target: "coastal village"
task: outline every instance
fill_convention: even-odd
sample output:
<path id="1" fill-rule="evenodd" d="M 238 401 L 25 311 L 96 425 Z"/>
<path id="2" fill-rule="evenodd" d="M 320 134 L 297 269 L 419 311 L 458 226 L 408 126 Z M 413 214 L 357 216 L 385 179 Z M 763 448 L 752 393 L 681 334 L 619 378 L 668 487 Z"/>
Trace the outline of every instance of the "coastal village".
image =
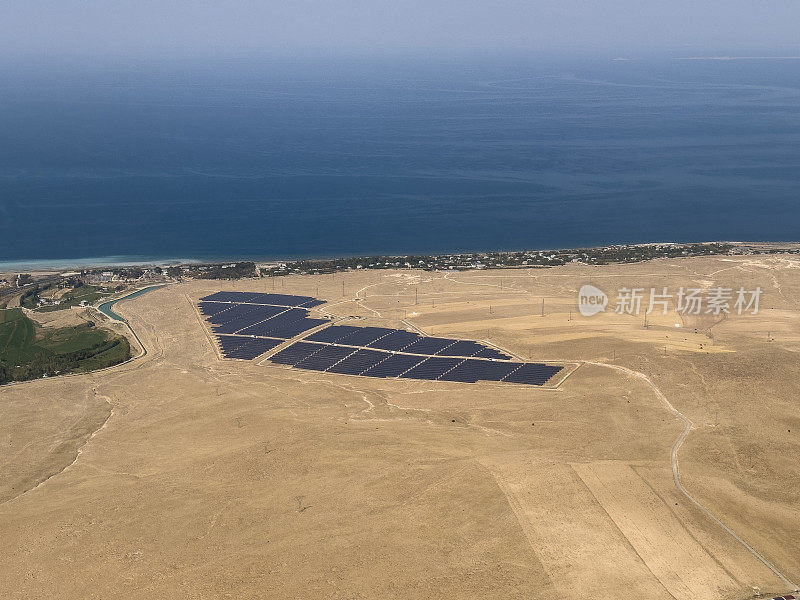
<path id="1" fill-rule="evenodd" d="M 594 248 L 502 252 L 483 252 L 425 255 L 350 257 L 331 259 L 309 259 L 263 262 L 239 261 L 224 263 L 197 263 L 163 266 L 128 266 L 88 268 L 66 272 L 43 271 L 24 273 L 10 273 L 0 278 L 0 308 L 22 307 L 37 310 L 50 311 L 73 306 L 86 306 L 101 298 L 137 285 L 194 279 L 221 279 L 226 280 L 293 275 L 315 275 L 366 269 L 418 269 L 428 271 L 461 271 L 508 268 L 547 268 L 573 263 L 592 265 L 641 262 L 646 260 L 717 255 L 745 255 L 787 253 L 800 253 L 798 244 L 755 244 L 720 242 L 711 243 L 616 245 Z"/>

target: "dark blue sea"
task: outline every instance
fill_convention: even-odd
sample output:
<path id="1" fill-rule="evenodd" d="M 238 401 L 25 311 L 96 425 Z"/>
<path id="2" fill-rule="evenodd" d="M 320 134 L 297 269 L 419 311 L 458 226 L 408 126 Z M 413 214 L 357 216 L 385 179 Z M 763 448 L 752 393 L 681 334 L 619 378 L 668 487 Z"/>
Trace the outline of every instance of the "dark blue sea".
<path id="1" fill-rule="evenodd" d="M 800 236 L 800 59 L 685 60 L 667 56 L 636 60 L 567 60 L 521 56 L 441 56 L 432 52 L 400 57 L 301 58 L 257 56 L 195 60 L 6 61 L 0 65 L 0 262 L 204 259 L 306 257 L 552 248 L 658 241 L 741 240 L 797 240 Z"/>

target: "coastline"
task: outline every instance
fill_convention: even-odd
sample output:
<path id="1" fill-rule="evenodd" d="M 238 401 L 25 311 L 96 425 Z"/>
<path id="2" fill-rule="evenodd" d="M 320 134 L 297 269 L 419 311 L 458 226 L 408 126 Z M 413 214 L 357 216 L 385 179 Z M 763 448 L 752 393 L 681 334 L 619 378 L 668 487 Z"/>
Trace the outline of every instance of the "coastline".
<path id="1" fill-rule="evenodd" d="M 253 262 L 257 264 L 304 261 L 325 261 L 355 258 L 417 256 L 458 256 L 474 254 L 511 254 L 517 252 L 563 252 L 609 248 L 642 248 L 656 246 L 688 246 L 694 244 L 728 244 L 741 248 L 784 250 L 790 251 L 800 249 L 800 241 L 719 241 L 684 242 L 662 241 L 630 244 L 610 244 L 602 246 L 569 247 L 551 248 L 530 248 L 511 250 L 465 250 L 457 252 L 407 252 L 403 254 L 390 253 L 382 254 L 356 254 L 293 256 L 237 256 L 172 258 L 130 255 L 56 259 L 39 259 L 12 261 L 0 261 L 0 273 L 21 272 L 54 272 L 79 269 L 95 269 L 105 267 L 166 267 L 180 265 L 216 264 L 230 262 Z"/>
<path id="2" fill-rule="evenodd" d="M 13 261 L 0 261 L 0 273 L 4 272 L 19 271 L 46 272 L 60 271 L 72 269 L 91 269 L 103 267 L 130 267 L 146 265 L 163 267 L 181 264 L 199 264 L 201 260 L 193 258 L 155 258 L 144 256 L 114 256 L 58 259 L 37 259 Z"/>

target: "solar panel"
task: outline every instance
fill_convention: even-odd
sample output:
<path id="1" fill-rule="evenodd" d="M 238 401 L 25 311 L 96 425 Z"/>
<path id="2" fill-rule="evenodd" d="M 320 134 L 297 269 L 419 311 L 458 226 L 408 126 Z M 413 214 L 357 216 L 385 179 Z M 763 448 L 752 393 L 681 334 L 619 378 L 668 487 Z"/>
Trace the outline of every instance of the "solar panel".
<path id="1" fill-rule="evenodd" d="M 284 308 L 280 313 L 265 320 L 260 319 L 252 325 L 248 325 L 253 318 L 252 313 L 230 323 L 226 323 L 222 326 L 213 328 L 223 333 L 233 333 L 229 330 L 235 328 L 237 332 L 246 335 L 258 335 L 272 337 L 292 337 L 303 331 L 317 327 L 328 322 L 324 319 L 306 319 L 307 310 L 300 308 Z M 278 335 L 278 331 L 285 331 L 286 325 L 304 322 L 304 326 L 294 327 L 290 335 Z M 274 310 L 279 307 L 263 306 L 256 307 L 265 310 Z"/>
<path id="2" fill-rule="evenodd" d="M 456 342 L 456 340 L 442 338 L 428 337 L 422 337 L 415 342 L 404 348 L 402 352 L 433 355 L 438 351 L 442 350 Z"/>
<path id="3" fill-rule="evenodd" d="M 503 381 L 514 383 L 519 383 L 533 385 L 543 385 L 552 377 L 563 368 L 558 366 L 534 363 L 516 363 L 521 366 L 503 379 Z"/>
<path id="4" fill-rule="evenodd" d="M 361 349 L 328 369 L 329 372 L 358 375 L 382 361 L 393 355 L 380 351 Z"/>
<path id="5" fill-rule="evenodd" d="M 269 304 L 283 304 L 289 306 L 303 306 L 310 307 L 325 303 L 309 296 L 286 295 L 280 294 L 270 294 Z"/>
<path id="6" fill-rule="evenodd" d="M 309 296 L 265 293 L 220 291 L 201 298 L 201 301 L 207 301 L 230 302 L 254 304 L 267 305 L 290 306 L 304 306 L 310 308 L 324 303 L 325 302 Z"/>
<path id="7" fill-rule="evenodd" d="M 251 339 L 243 345 L 231 351 L 227 356 L 229 358 L 236 358 L 250 360 L 268 351 L 284 342 L 285 341 L 280 339 L 260 338 Z"/>
<path id="8" fill-rule="evenodd" d="M 264 353 L 272 349 L 285 342 L 285 340 L 281 339 L 262 338 L 258 338 L 253 341 L 248 347 L 259 351 L 259 355 Z"/>
<path id="9" fill-rule="evenodd" d="M 413 343 L 420 337 L 418 334 L 401 330 L 395 330 L 395 331 L 367 345 L 369 347 L 390 350 L 400 350 Z"/>
<path id="10" fill-rule="evenodd" d="M 276 363 L 281 364 L 293 365 L 325 347 L 319 344 L 313 344 L 302 342 L 297 342 L 273 355 L 269 360 Z"/>
<path id="11" fill-rule="evenodd" d="M 413 332 L 390 328 L 335 325 L 316 332 L 302 342 L 296 342 L 269 358 L 272 362 L 307 369 L 365 376 L 466 382 L 499 381 L 542 386 L 561 370 L 560 366 L 535 363 L 512 362 L 512 357 L 494 348 L 472 341 L 422 336 Z M 329 320 L 309 317 L 308 308 L 324 303 L 320 300 L 307 296 L 250 292 L 216 292 L 201 299 L 199 309 L 214 330 L 222 355 L 228 358 L 252 359 L 311 329 L 328 324 Z"/>
<path id="12" fill-rule="evenodd" d="M 267 293 L 248 293 L 244 302 L 285 306 L 313 306 L 324 303 L 314 298 L 307 296 Z M 308 304 L 316 301 L 317 304 Z"/>
<path id="13" fill-rule="evenodd" d="M 436 355 L 445 356 L 456 356 L 469 357 L 474 355 L 486 347 L 473 341 L 461 341 L 456 341 L 456 343 L 435 353 Z"/>
<path id="14" fill-rule="evenodd" d="M 237 336 L 219 335 L 217 337 L 219 345 L 223 355 L 226 355 L 235 349 L 240 347 L 250 341 L 250 338 L 246 338 Z"/>
<path id="15" fill-rule="evenodd" d="M 267 334 L 274 337 L 286 338 L 286 339 L 294 337 L 305 331 L 312 329 L 327 322 L 327 320 L 321 319 L 316 319 L 304 318 L 269 330 Z"/>
<path id="16" fill-rule="evenodd" d="M 294 365 L 295 368 L 307 369 L 321 371 L 325 370 L 356 351 L 352 348 L 349 348 L 337 346 L 323 345 L 321 350 L 310 355 L 308 357 Z"/>
<path id="17" fill-rule="evenodd" d="M 392 354 L 390 357 L 361 373 L 363 375 L 373 377 L 396 377 L 423 361 L 424 357 L 399 354 Z"/>
<path id="18" fill-rule="evenodd" d="M 401 375 L 402 378 L 410 378 L 417 379 L 434 380 L 441 376 L 448 371 L 460 363 L 463 359 L 451 358 L 437 358 L 433 357 L 424 361 L 407 372 Z"/>
<path id="19" fill-rule="evenodd" d="M 349 326 L 334 325 L 314 333 L 306 338 L 306 340 L 332 343 L 353 333 L 357 332 L 361 328 Z"/>
<path id="20" fill-rule="evenodd" d="M 270 323 L 271 319 L 247 327 L 237 332 L 242 335 L 268 336 L 272 335 L 272 331 L 282 326 L 283 322 L 277 324 L 273 323 Z"/>
<path id="21" fill-rule="evenodd" d="M 211 316 L 229 309 L 233 306 L 229 303 L 211 302 L 200 302 L 198 306 L 201 312 L 205 316 Z"/>
<path id="22" fill-rule="evenodd" d="M 363 327 L 359 328 L 353 328 L 355 331 L 344 337 L 337 340 L 337 343 L 353 346 L 365 346 L 397 330 L 387 329 L 389 328 L 369 327 Z"/>
<path id="23" fill-rule="evenodd" d="M 302 320 L 308 314 L 306 310 L 302 309 L 292 308 L 288 309 L 284 308 L 281 312 L 272 317 L 257 324 L 251 328 L 242 329 L 240 333 L 247 335 L 261 335 L 277 337 L 272 334 L 272 332 L 292 323 Z M 265 309 L 270 309 L 275 307 L 258 307 Z"/>
<path id="24" fill-rule="evenodd" d="M 267 321 L 287 310 L 285 307 L 265 306 L 252 306 L 254 310 L 248 311 L 234 319 L 227 320 L 223 323 L 215 327 L 215 330 L 224 333 L 230 333 L 239 332 L 245 335 L 257 335 L 255 331 L 244 331 L 253 326 Z"/>
<path id="25" fill-rule="evenodd" d="M 487 358 L 491 358 L 505 360 L 511 360 L 512 357 L 498 351 L 493 348 L 484 347 L 484 349 L 477 353 L 473 355 L 474 357 Z"/>
<path id="26" fill-rule="evenodd" d="M 476 382 L 480 380 L 489 381 L 499 381 L 519 367 L 519 363 L 502 362 L 488 361 L 484 360 L 468 359 L 463 362 L 452 370 L 442 376 L 439 380 L 448 381 Z"/>
<path id="27" fill-rule="evenodd" d="M 312 308 L 319 305 L 324 304 L 326 302 L 318 299 L 312 299 L 308 301 L 301 304 L 300 306 L 308 308 Z"/>
<path id="28" fill-rule="evenodd" d="M 220 291 L 201 298 L 202 301 L 210 301 L 233 302 L 243 302 L 246 295 L 244 292 L 238 292 Z"/>
<path id="29" fill-rule="evenodd" d="M 214 324 L 222 324 L 248 314 L 257 308 L 257 307 L 251 305 L 233 304 L 228 304 L 228 309 L 224 311 L 220 311 L 206 318 L 207 321 Z"/>

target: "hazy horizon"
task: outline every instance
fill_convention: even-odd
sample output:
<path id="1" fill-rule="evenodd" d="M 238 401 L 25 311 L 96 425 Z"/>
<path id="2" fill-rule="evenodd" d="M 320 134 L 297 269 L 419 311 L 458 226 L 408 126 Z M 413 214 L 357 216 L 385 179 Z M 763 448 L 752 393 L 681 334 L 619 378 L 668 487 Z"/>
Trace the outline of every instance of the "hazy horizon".
<path id="1" fill-rule="evenodd" d="M 547 54 L 616 55 L 667 52 L 701 56 L 722 51 L 736 56 L 757 53 L 800 55 L 796 26 L 800 18 L 800 3 L 788 0 L 775 0 L 768 8 L 750 2 L 713 0 L 701 3 L 684 0 L 668 3 L 613 0 L 600 5 L 574 0 L 501 0 L 493 3 L 444 0 L 385 2 L 346 0 L 334 3 L 312 0 L 289 3 L 231 0 L 209 4 L 177 0 L 166 5 L 150 0 L 79 0 L 45 1 L 31 0 L 6 7 L 0 25 L 0 51 L 6 56 L 37 56 L 50 58 L 93 55 L 182 57 L 267 52 L 300 53 L 328 51 L 361 54 L 440 48 L 492 51 L 509 50 Z"/>

